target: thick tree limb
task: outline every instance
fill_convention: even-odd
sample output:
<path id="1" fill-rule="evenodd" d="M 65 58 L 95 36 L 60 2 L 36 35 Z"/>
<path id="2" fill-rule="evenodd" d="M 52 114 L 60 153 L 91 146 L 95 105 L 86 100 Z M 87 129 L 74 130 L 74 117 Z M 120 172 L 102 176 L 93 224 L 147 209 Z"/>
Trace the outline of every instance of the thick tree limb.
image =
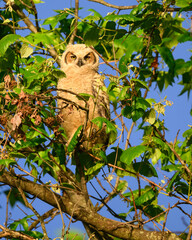
<path id="1" fill-rule="evenodd" d="M 9 229 L 4 227 L 1 225 L 0 224 L 0 229 L 2 229 L 2 232 L 0 232 L 0 238 L 7 238 L 12 239 L 14 238 L 24 240 L 35 240 L 35 238 L 29 236 L 21 232 L 16 231 L 12 230 Z"/>
<path id="2" fill-rule="evenodd" d="M 162 234 L 161 232 L 152 232 L 139 229 L 136 225 L 132 225 L 128 223 L 124 223 L 109 219 L 102 216 L 95 212 L 89 205 L 85 205 L 86 202 L 83 195 L 79 194 L 78 199 L 76 193 L 76 198 L 70 198 L 69 193 L 61 196 L 53 192 L 47 187 L 33 182 L 22 177 L 14 176 L 5 170 L 4 172 L 0 177 L 0 182 L 4 183 L 10 186 L 15 187 L 20 186 L 22 190 L 33 195 L 43 201 L 53 206 L 54 207 L 58 208 L 58 202 L 62 210 L 62 211 L 68 214 L 77 220 L 79 220 L 84 223 L 89 224 L 92 228 L 107 234 L 123 239 L 131 239 L 129 240 L 137 239 L 141 239 L 144 235 L 146 240 L 152 240 L 159 239 Z M 176 234 L 170 233 L 165 232 L 164 239 L 171 240 L 178 240 L 180 239 Z M 56 202 L 54 196 L 56 197 L 57 201 Z"/>

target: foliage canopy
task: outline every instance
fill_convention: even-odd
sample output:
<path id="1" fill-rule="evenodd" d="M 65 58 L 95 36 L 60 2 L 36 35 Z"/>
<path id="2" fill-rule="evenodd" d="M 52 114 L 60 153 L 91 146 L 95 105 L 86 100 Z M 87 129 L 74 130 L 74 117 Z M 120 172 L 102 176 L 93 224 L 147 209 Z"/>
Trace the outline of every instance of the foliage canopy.
<path id="1" fill-rule="evenodd" d="M 83 18 L 77 2 L 75 8 L 56 10 L 54 16 L 48 17 L 42 22 L 38 16 L 37 4 L 46 4 L 39 0 L 2 0 L 0 11 L 0 129 L 1 133 L 0 170 L 1 194 L 6 194 L 10 206 L 15 208 L 16 203 L 23 204 L 29 209 L 22 219 L 9 219 L 7 214 L 4 226 L 0 225 L 0 238 L 6 237 L 10 239 L 48 239 L 49 235 L 45 223 L 60 213 L 63 225 L 61 238 L 78 239 L 76 235 L 69 235 L 69 226 L 65 226 L 62 213 L 66 213 L 71 218 L 82 222 L 90 239 L 142 239 L 145 233 L 145 239 L 160 239 L 190 239 L 192 233 L 191 212 L 186 212 L 184 205 L 191 207 L 192 203 L 191 195 L 192 191 L 191 181 L 192 177 L 192 127 L 183 133 L 183 140 L 173 139 L 169 142 L 166 137 L 167 129 L 164 122 L 165 108 L 173 103 L 166 99 L 159 102 L 154 98 L 148 98 L 148 93 L 156 88 L 162 91 L 169 86 L 180 84 L 183 88 L 180 95 L 187 93 L 189 97 L 192 89 L 192 59 L 186 61 L 183 57 L 175 60 L 173 53 L 180 43 L 185 44 L 192 41 L 191 32 L 185 27 L 192 4 L 191 0 L 162 1 L 144 0 L 138 1 L 138 5 L 118 7 L 101 0 L 93 1 L 116 9 L 103 17 L 96 9 L 89 9 L 90 13 Z M 64 140 L 66 131 L 61 126 L 61 120 L 57 106 L 57 81 L 66 76 L 60 69 L 60 58 L 67 44 L 72 42 L 83 43 L 94 48 L 105 65 L 104 75 L 111 106 L 111 115 L 113 122 L 103 118 L 93 119 L 98 126 L 107 125 L 106 131 L 110 134 L 109 152 L 98 151 L 90 153 L 77 151 L 83 127 L 79 127 L 67 147 Z M 179 209 L 181 214 L 186 217 L 189 228 L 178 236 L 166 230 L 165 225 L 171 211 Z M 42 204 L 48 204 L 53 207 L 42 215 L 33 205 L 39 198 Z M 117 213 L 110 206 L 111 200 L 118 204 L 127 204 L 124 213 Z M 141 141 L 134 147 L 130 137 L 134 127 L 141 136 Z M 164 196 L 165 201 L 171 201 L 171 205 L 162 207 L 159 203 L 160 196 Z M 104 217 L 98 213 L 103 207 L 109 211 L 111 218 Z M 153 223 L 157 230 L 148 231 L 148 223 Z M 92 187 L 90 195 L 87 190 L 88 185 Z M 90 97 L 83 94 L 85 100 Z M 95 205 L 90 200 L 98 201 Z M 47 183 L 47 175 L 51 180 Z M 165 177 L 162 181 L 162 172 Z"/>

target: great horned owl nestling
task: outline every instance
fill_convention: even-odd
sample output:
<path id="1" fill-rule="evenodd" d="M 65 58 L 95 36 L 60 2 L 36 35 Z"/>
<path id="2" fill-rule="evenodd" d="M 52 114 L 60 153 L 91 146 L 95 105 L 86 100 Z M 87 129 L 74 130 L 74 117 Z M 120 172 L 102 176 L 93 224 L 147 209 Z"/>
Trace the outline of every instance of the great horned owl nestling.
<path id="1" fill-rule="evenodd" d="M 97 117 L 103 117 L 109 119 L 110 110 L 109 109 L 109 102 L 107 94 L 103 90 L 104 84 L 101 76 L 97 72 L 99 64 L 99 58 L 97 54 L 89 47 L 83 44 L 76 44 L 74 45 L 68 45 L 65 52 L 63 53 L 61 61 L 61 70 L 65 71 L 66 77 L 59 80 L 57 88 L 67 90 L 72 92 L 58 91 L 58 106 L 62 114 L 61 114 L 63 122 L 62 125 L 66 132 L 69 141 L 72 137 L 80 125 L 84 126 L 82 141 L 81 146 L 88 150 L 93 147 L 97 144 L 102 144 L 106 146 L 108 139 L 105 129 L 105 125 L 100 131 L 96 125 L 91 122 L 91 120 Z M 86 107 L 86 103 L 73 93 L 78 94 L 84 93 L 92 95 L 87 102 L 88 112 L 87 112 L 78 106 Z"/>

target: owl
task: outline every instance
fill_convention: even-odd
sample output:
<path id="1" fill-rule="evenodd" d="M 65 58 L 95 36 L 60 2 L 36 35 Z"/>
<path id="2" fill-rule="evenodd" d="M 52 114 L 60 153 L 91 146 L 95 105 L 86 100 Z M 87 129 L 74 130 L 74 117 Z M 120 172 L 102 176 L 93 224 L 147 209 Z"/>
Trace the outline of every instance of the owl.
<path id="1" fill-rule="evenodd" d="M 60 111 L 62 119 L 62 125 L 66 133 L 68 144 L 79 126 L 83 126 L 82 135 L 80 142 L 80 147 L 89 150 L 95 147 L 102 146 L 107 147 L 108 137 L 106 133 L 105 125 L 100 129 L 97 125 L 93 124 L 92 120 L 97 117 L 103 117 L 109 120 L 110 118 L 109 100 L 104 88 L 103 78 L 97 72 L 99 64 L 99 56 L 90 48 L 83 44 L 69 44 L 62 56 L 61 63 L 61 70 L 63 70 L 67 77 L 59 79 L 57 89 L 58 87 L 58 107 Z M 89 96 L 86 101 L 82 96 Z M 59 91 L 59 89 L 63 89 L 65 91 Z"/>

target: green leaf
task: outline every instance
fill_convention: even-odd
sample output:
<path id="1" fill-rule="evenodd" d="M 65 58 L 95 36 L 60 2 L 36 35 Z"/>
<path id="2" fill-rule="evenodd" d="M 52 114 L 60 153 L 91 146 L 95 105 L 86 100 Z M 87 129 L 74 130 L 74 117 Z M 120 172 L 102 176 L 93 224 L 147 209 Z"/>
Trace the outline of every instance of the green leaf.
<path id="1" fill-rule="evenodd" d="M 160 206 L 152 204 L 149 205 L 144 208 L 143 209 L 144 213 L 148 218 L 149 216 L 152 217 L 158 216 L 158 217 L 156 217 L 155 219 L 157 222 L 164 221 L 165 217 L 165 213 L 161 215 L 159 217 L 158 215 L 160 214 L 164 212 L 164 211 Z"/>
<path id="2" fill-rule="evenodd" d="M 157 163 L 161 156 L 161 151 L 157 148 L 156 148 L 154 153 L 151 155 L 151 159 L 154 166 L 156 163 Z"/>
<path id="3" fill-rule="evenodd" d="M 106 133 L 109 134 L 109 144 L 113 143 L 116 139 L 117 135 L 117 130 L 113 122 L 110 121 L 103 117 L 97 117 L 92 120 L 91 121 L 95 124 L 96 124 L 101 130 L 104 124 L 106 125 Z"/>
<path id="4" fill-rule="evenodd" d="M 85 175 L 89 175 L 93 174 L 93 173 L 98 171 L 100 168 L 104 166 L 104 163 L 98 163 L 92 167 L 89 168 L 85 173 Z"/>
<path id="5" fill-rule="evenodd" d="M 90 29 L 85 33 L 84 40 L 86 45 L 89 46 L 96 46 L 99 42 L 99 30 L 96 28 L 92 28 Z"/>
<path id="6" fill-rule="evenodd" d="M 36 239 L 43 239 L 44 235 L 40 232 L 36 231 L 29 231 L 25 230 L 27 231 L 18 231 L 20 232 L 30 236 Z"/>
<path id="7" fill-rule="evenodd" d="M 146 204 L 148 204 L 155 200 L 156 196 L 156 191 L 151 188 L 150 188 L 145 192 L 144 192 L 141 196 L 136 199 L 135 198 L 135 202 L 136 206 L 140 206 Z"/>
<path id="8" fill-rule="evenodd" d="M 177 165 L 172 164 L 164 166 L 161 168 L 161 169 L 165 171 L 171 172 L 174 171 L 180 171 L 182 167 L 181 165 Z"/>
<path id="9" fill-rule="evenodd" d="M 65 163 L 65 157 L 66 159 L 65 154 L 65 150 L 63 144 L 53 143 L 53 150 L 52 152 L 53 156 L 58 157 L 60 162 L 60 165 Z"/>
<path id="10" fill-rule="evenodd" d="M 150 123 L 151 125 L 155 123 L 156 117 L 156 112 L 153 108 L 151 109 L 150 110 L 146 112 L 145 116 L 144 121 Z"/>
<path id="11" fill-rule="evenodd" d="M 67 183 L 61 183 L 62 187 L 64 187 L 68 189 L 74 189 L 76 188 L 72 185 Z"/>
<path id="12" fill-rule="evenodd" d="M 52 72 L 52 75 L 58 79 L 63 78 L 67 77 L 66 76 L 66 75 L 63 71 L 58 69 L 54 69 Z"/>
<path id="13" fill-rule="evenodd" d="M 7 69 L 11 69 L 13 68 L 13 64 L 15 59 L 15 55 L 14 51 L 10 48 L 8 48 L 3 57 L 0 57 L 0 71 L 5 71 Z M 1 52 L 1 48 L 0 50 Z"/>
<path id="14" fill-rule="evenodd" d="M 182 8 L 188 7 L 192 2 L 192 0 L 176 0 L 175 5 Z"/>
<path id="15" fill-rule="evenodd" d="M 133 163 L 133 167 L 135 171 L 141 173 L 139 174 L 143 175 L 147 177 L 150 177 L 155 176 L 153 177 L 158 177 L 157 173 L 154 167 L 147 161 L 143 161 L 141 162 Z"/>
<path id="16" fill-rule="evenodd" d="M 44 3 L 46 2 L 39 0 L 33 0 L 35 4 Z"/>
<path id="17" fill-rule="evenodd" d="M 112 21 L 120 20 L 124 19 L 122 20 L 125 20 L 132 22 L 139 21 L 142 19 L 134 16 L 135 15 L 129 14 L 124 14 L 120 15 L 112 14 L 111 15 L 107 15 L 104 19 Z"/>
<path id="18" fill-rule="evenodd" d="M 83 126 L 82 124 L 81 126 L 79 126 L 72 138 L 70 142 L 69 143 L 68 148 L 67 148 L 69 153 L 73 151 L 74 150 L 76 145 L 77 145 L 79 136 L 80 136 Z"/>
<path id="19" fill-rule="evenodd" d="M 41 42 L 45 45 L 47 45 L 45 44 L 52 45 L 50 44 L 54 45 L 54 41 L 56 36 L 55 36 L 53 32 L 39 32 L 37 33 L 33 33 L 31 34 L 33 37 L 34 44 L 37 44 Z"/>
<path id="20" fill-rule="evenodd" d="M 168 66 L 171 70 L 174 70 L 175 64 L 175 62 L 171 51 L 168 47 L 164 47 L 156 46 L 157 49 L 163 59 Z"/>
<path id="21" fill-rule="evenodd" d="M 30 56 L 33 52 L 33 48 L 29 47 L 28 44 L 26 44 L 24 43 L 21 48 L 20 50 L 21 58 L 26 58 Z"/>
<path id="22" fill-rule="evenodd" d="M 46 139 L 44 138 L 39 138 L 35 139 L 27 139 L 27 141 L 25 142 L 22 140 L 15 143 L 15 146 L 17 150 L 24 148 L 30 147 L 34 147 L 40 145 L 42 143 L 46 142 Z"/>
<path id="23" fill-rule="evenodd" d="M 27 216 L 22 219 L 20 219 L 10 224 L 9 227 L 11 230 L 16 230 L 19 225 L 22 225 L 25 231 L 27 231 L 27 230 L 29 226 L 27 220 L 34 216 L 35 215 L 29 215 Z"/>
<path id="24" fill-rule="evenodd" d="M 190 189 L 189 185 L 183 182 L 180 181 L 176 183 L 175 186 L 174 190 L 179 193 L 181 193 L 187 195 L 191 194 L 192 189 Z"/>
<path id="25" fill-rule="evenodd" d="M 120 161 L 127 164 L 128 165 L 130 165 L 134 159 L 138 157 L 143 153 L 145 152 L 146 148 L 145 146 L 139 145 L 135 147 L 131 147 L 124 151 L 121 156 L 120 159 Z"/>
<path id="26" fill-rule="evenodd" d="M 76 96 L 79 100 L 83 100 L 82 99 L 81 97 L 78 97 L 81 96 L 83 97 L 84 100 L 88 101 L 90 97 L 93 98 L 94 98 L 94 96 L 90 94 L 86 93 L 80 93 L 78 94 L 80 96 L 78 96 Z"/>
<path id="27" fill-rule="evenodd" d="M 172 191 L 173 185 L 174 183 L 180 181 L 180 177 L 179 176 L 180 172 L 176 172 L 171 179 L 166 190 L 168 192 Z"/>
<path id="28" fill-rule="evenodd" d="M 155 29 L 152 36 L 152 44 L 157 45 L 161 44 L 162 41 L 160 35 L 160 31 L 157 29 Z"/>
<path id="29" fill-rule="evenodd" d="M 131 81 L 139 83 L 142 87 L 148 90 L 149 90 L 148 86 L 147 86 L 146 82 L 143 81 L 138 79 L 131 79 Z"/>
<path id="30" fill-rule="evenodd" d="M 106 124 L 106 133 L 110 133 L 112 131 L 116 133 L 117 133 L 117 131 L 115 125 L 110 121 L 103 117 L 97 117 L 92 120 L 91 121 L 95 124 L 101 129 L 102 128 L 104 123 Z"/>
<path id="31" fill-rule="evenodd" d="M 149 107 L 151 106 L 151 104 L 143 98 L 139 97 L 135 98 L 132 102 L 132 105 L 130 106 L 125 106 L 122 110 L 122 115 L 130 119 L 131 117 L 134 122 L 135 122 L 145 114 L 145 110 Z"/>
<path id="32" fill-rule="evenodd" d="M 125 72 L 119 76 L 118 80 L 122 79 L 123 78 L 128 75 L 128 72 Z"/>
<path id="33" fill-rule="evenodd" d="M 120 180 L 118 186 L 117 187 L 117 191 L 123 193 L 127 190 L 128 184 L 129 183 L 125 180 Z"/>
<path id="34" fill-rule="evenodd" d="M 58 22 L 58 15 L 51 17 L 45 19 L 45 20 L 42 25 L 49 25 L 50 24 L 52 28 L 55 28 Z"/>
<path id="35" fill-rule="evenodd" d="M 126 100 L 124 99 L 129 98 L 128 90 L 131 88 L 129 86 L 125 86 L 125 88 L 124 86 L 119 95 L 119 99 L 122 100 Z"/>
<path id="36" fill-rule="evenodd" d="M 8 155 L 10 155 L 10 157 L 19 158 L 23 158 L 27 157 L 23 154 L 18 152 L 12 152 Z"/>
<path id="37" fill-rule="evenodd" d="M 7 167 L 10 165 L 12 165 L 16 164 L 16 161 L 13 159 L 0 159 L 0 165 L 3 165 Z"/>
<path id="38" fill-rule="evenodd" d="M 102 15 L 95 10 L 93 9 L 88 9 L 88 11 L 90 11 L 94 13 L 94 16 L 99 18 L 102 19 Z"/>
<path id="39" fill-rule="evenodd" d="M 8 35 L 7 35 L 0 40 L 0 55 L 3 56 L 10 45 L 14 43 L 15 41 L 21 38 L 21 36 L 16 34 L 10 34 Z"/>

